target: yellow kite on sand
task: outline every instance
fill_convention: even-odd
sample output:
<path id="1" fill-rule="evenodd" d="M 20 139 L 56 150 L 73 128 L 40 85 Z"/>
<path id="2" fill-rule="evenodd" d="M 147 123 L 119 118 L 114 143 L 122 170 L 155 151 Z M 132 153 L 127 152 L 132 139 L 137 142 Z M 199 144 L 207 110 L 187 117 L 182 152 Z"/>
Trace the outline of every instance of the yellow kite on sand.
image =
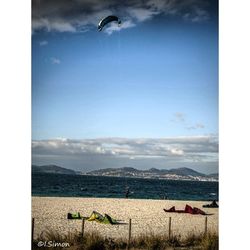
<path id="1" fill-rule="evenodd" d="M 112 218 L 107 214 L 104 214 L 104 216 L 101 214 L 95 211 L 93 211 L 90 217 L 86 218 L 87 221 L 94 221 L 105 224 L 118 224 L 118 221 L 116 219 Z"/>

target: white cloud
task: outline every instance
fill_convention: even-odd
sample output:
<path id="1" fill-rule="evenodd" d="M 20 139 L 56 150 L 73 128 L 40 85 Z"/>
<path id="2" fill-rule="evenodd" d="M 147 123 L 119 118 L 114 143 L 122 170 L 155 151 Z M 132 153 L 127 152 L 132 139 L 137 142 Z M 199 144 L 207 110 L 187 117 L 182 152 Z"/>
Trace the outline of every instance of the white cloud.
<path id="1" fill-rule="evenodd" d="M 209 20 L 209 13 L 207 11 L 197 7 L 196 7 L 190 12 L 186 13 L 183 15 L 183 19 L 186 21 L 197 22 L 203 22 Z"/>
<path id="2" fill-rule="evenodd" d="M 110 26 L 105 29 L 104 32 L 110 35 L 111 34 L 115 31 L 119 31 L 123 29 L 127 29 L 128 28 L 133 27 L 135 26 L 135 22 L 134 24 L 131 20 L 128 20 L 124 22 L 120 25 L 117 25 L 117 23 L 111 23 Z"/>
<path id="3" fill-rule="evenodd" d="M 50 59 L 51 63 L 54 64 L 60 64 L 61 62 L 61 60 L 57 58 L 53 57 L 51 58 Z"/>
<path id="4" fill-rule="evenodd" d="M 48 41 L 44 40 L 42 41 L 40 41 L 39 44 L 40 46 L 44 46 L 48 45 Z"/>
<path id="5" fill-rule="evenodd" d="M 142 22 L 152 18 L 155 15 L 159 13 L 160 12 L 154 11 L 150 10 L 152 9 L 140 8 L 128 8 L 127 12 L 129 13 L 131 17 L 135 18 L 137 21 Z"/>
<path id="6" fill-rule="evenodd" d="M 76 27 L 75 27 L 70 23 L 63 20 L 57 19 L 42 18 L 32 21 L 32 26 L 34 31 L 35 30 L 43 29 L 49 32 L 51 31 L 64 32 L 76 32 Z"/>
<path id="7" fill-rule="evenodd" d="M 180 112 L 176 112 L 175 114 L 174 112 L 174 116 L 172 120 L 170 121 L 177 122 L 185 122 L 186 116 L 184 113 Z"/>
<path id="8" fill-rule="evenodd" d="M 197 123 L 194 125 L 186 127 L 188 130 L 192 130 L 201 129 L 205 128 L 205 125 L 201 123 Z"/>
<path id="9" fill-rule="evenodd" d="M 183 155 L 184 153 L 182 149 L 178 149 L 174 148 L 170 150 L 173 155 Z"/>
<path id="10" fill-rule="evenodd" d="M 52 31 L 67 32 L 76 32 L 76 27 L 70 23 L 66 23 L 60 20 L 55 20 L 57 21 L 50 22 L 50 26 L 47 28 Z"/>
<path id="11" fill-rule="evenodd" d="M 203 123 L 197 122 L 195 124 L 189 121 L 188 122 L 187 115 L 184 113 L 180 112 L 176 112 L 171 120 L 173 122 L 175 122 L 181 124 L 185 129 L 190 130 L 202 129 L 206 127 L 205 126 Z"/>

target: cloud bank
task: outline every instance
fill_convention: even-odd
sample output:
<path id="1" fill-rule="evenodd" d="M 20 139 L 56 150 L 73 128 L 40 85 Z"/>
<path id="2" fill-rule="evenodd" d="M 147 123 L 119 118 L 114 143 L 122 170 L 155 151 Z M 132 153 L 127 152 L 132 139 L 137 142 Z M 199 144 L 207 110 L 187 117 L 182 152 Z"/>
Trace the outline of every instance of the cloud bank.
<path id="1" fill-rule="evenodd" d="M 217 166 L 218 162 L 218 140 L 216 136 L 194 136 L 190 137 L 163 138 L 159 139 L 140 139 L 112 138 L 91 139 L 77 140 L 67 139 L 35 140 L 32 143 L 32 155 L 34 160 L 46 159 L 45 162 L 52 163 L 51 160 L 60 159 L 64 159 L 68 162 L 71 162 L 71 168 L 73 165 L 76 158 L 81 169 L 87 169 L 89 170 L 104 167 L 118 167 L 125 166 L 123 164 L 141 168 L 160 167 L 175 167 L 192 166 L 192 164 L 202 166 L 207 166 L 213 164 Z"/>
<path id="2" fill-rule="evenodd" d="M 158 15 L 175 16 L 185 21 L 192 22 L 201 22 L 209 20 L 210 16 L 208 9 L 209 5 L 209 0 L 187 0 L 183 1 L 179 0 L 129 0 L 125 1 L 109 0 L 101 1 L 103 0 L 59 0 L 32 0 L 32 25 L 33 33 L 39 30 L 43 30 L 49 32 L 53 31 L 60 32 L 85 32 L 96 27 L 100 19 L 108 15 L 114 14 L 119 16 L 122 20 L 122 24 L 119 28 L 117 25 L 110 25 L 107 30 L 103 30 L 109 34 L 114 31 L 133 27 L 140 23 L 151 19 Z"/>

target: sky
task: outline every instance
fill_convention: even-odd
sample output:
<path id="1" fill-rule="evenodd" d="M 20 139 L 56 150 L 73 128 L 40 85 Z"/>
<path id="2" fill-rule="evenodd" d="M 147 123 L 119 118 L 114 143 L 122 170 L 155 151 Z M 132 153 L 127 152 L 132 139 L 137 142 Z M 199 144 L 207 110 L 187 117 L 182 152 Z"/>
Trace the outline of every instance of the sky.
<path id="1" fill-rule="evenodd" d="M 32 163 L 37 165 L 54 164 L 73 169 L 85 171 L 109 167 L 123 167 L 127 166 L 143 169 L 154 167 L 164 169 L 183 167 L 189 167 L 204 173 L 218 173 L 218 2 L 211 0 L 157 0 L 137 1 L 133 0 L 123 1 L 75 0 L 71 1 L 63 0 L 57 1 L 33 0 L 32 5 Z M 117 15 L 122 21 L 121 27 L 114 22 L 107 25 L 100 33 L 96 28 L 100 20 L 107 15 Z"/>

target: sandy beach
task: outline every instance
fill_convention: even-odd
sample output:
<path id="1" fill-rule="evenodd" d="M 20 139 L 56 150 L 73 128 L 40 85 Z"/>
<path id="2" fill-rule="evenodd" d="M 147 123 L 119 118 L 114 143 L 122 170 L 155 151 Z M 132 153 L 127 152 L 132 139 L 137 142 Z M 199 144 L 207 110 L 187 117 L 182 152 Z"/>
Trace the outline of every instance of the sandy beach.
<path id="1" fill-rule="evenodd" d="M 48 197 L 32 197 L 32 217 L 35 218 L 34 238 L 37 238 L 45 229 L 51 229 L 61 233 L 73 232 L 76 230 L 81 232 L 81 220 L 67 220 L 67 212 L 73 213 L 78 212 L 84 216 L 90 216 L 94 210 L 102 214 L 106 213 L 112 217 L 127 223 L 131 218 L 132 222 L 132 237 L 138 235 L 147 233 L 164 234 L 168 234 L 168 229 L 169 217 L 171 217 L 173 234 L 184 236 L 190 233 L 199 233 L 204 232 L 205 224 L 205 216 L 201 215 L 197 215 L 174 213 L 165 213 L 162 208 L 169 208 L 173 206 L 177 209 L 184 209 L 185 205 L 188 204 L 193 207 L 197 207 L 212 215 L 207 216 L 208 220 L 208 231 L 218 232 L 218 208 L 202 208 L 202 205 L 211 202 L 191 201 L 159 200 L 133 199 L 96 198 L 70 198 Z M 127 237 L 128 233 L 128 224 L 122 225 L 105 225 L 95 222 L 91 222 L 85 221 L 85 232 L 89 232 L 96 231 L 105 236 L 114 238 L 123 237 Z"/>

